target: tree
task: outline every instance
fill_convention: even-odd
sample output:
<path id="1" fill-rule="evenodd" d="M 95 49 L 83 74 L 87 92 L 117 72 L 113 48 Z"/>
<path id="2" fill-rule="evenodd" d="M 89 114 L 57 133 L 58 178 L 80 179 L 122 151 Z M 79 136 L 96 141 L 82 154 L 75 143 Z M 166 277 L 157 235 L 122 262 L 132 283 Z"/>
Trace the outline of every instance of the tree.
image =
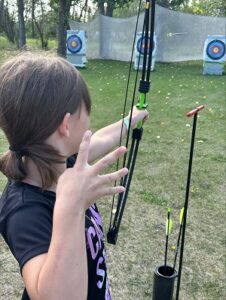
<path id="1" fill-rule="evenodd" d="M 16 37 L 15 30 L 15 23 L 14 16 L 9 14 L 8 3 L 6 3 L 5 5 L 4 0 L 0 0 L 0 30 L 4 32 L 9 41 L 13 43 L 15 42 L 15 35 Z"/>
<path id="2" fill-rule="evenodd" d="M 175 10 L 179 10 L 185 12 L 187 12 L 193 14 L 197 14 L 213 16 L 219 16 L 223 17 L 226 16 L 226 4 L 225 0 L 157 0 L 157 3 L 163 7 Z"/>
<path id="3" fill-rule="evenodd" d="M 57 51 L 58 55 L 65 57 L 66 57 L 66 35 L 67 35 L 66 31 L 68 27 L 68 22 L 69 14 L 70 10 L 71 0 L 59 0 L 59 11 L 58 15 L 59 15 L 58 34 L 58 47 Z"/>
<path id="4" fill-rule="evenodd" d="M 69 22 L 68 22 L 70 14 L 70 9 L 72 4 L 75 5 L 81 4 L 82 1 L 84 3 L 84 0 L 83 1 L 79 0 L 50 0 L 50 5 L 58 14 L 58 47 L 57 51 L 58 55 L 65 57 L 66 55 L 66 38 L 67 32 L 66 32 L 69 27 Z M 88 6 L 88 1 L 85 1 L 85 5 L 86 3 Z M 80 13 L 80 16 L 82 16 L 82 13 Z"/>
<path id="5" fill-rule="evenodd" d="M 113 16 L 113 12 L 115 8 L 124 6 L 130 2 L 129 0 L 93 0 L 93 2 L 97 4 L 98 10 L 100 14 L 105 15 L 111 17 Z M 105 9 L 105 2 L 106 4 L 106 12 Z"/>
<path id="6" fill-rule="evenodd" d="M 36 0 L 32 0 L 31 3 L 31 17 L 32 33 L 32 37 L 34 40 L 35 36 L 35 30 L 34 26 L 35 20 L 35 8 Z"/>
<path id="7" fill-rule="evenodd" d="M 97 4 L 98 10 L 100 14 L 112 17 L 115 10 L 117 9 L 117 14 L 120 10 L 120 8 L 124 8 L 127 9 L 131 7 L 129 6 L 135 6 L 135 7 L 139 5 L 139 1 L 137 0 L 133 1 L 127 0 L 93 0 L 93 3 Z M 182 5 L 182 4 L 186 4 L 189 3 L 189 0 L 157 0 L 157 4 L 158 4 L 163 7 L 170 9 L 176 9 Z M 105 7 L 106 4 L 106 9 Z"/>
<path id="8" fill-rule="evenodd" d="M 177 8 L 181 5 L 189 3 L 189 0 L 157 0 L 157 4 L 159 4 L 161 6 L 166 8 L 175 10 Z"/>
<path id="9" fill-rule="evenodd" d="M 18 25 L 19 23 L 18 36 L 19 48 L 23 48 L 26 44 L 26 36 L 25 29 L 24 12 L 24 0 L 17 0 L 18 12 Z"/>
<path id="10" fill-rule="evenodd" d="M 226 17 L 226 4 L 225 0 L 192 0 L 188 5 L 184 7 L 184 11 L 187 12 L 194 14 L 205 15 L 211 16 Z"/>
<path id="11" fill-rule="evenodd" d="M 139 3 L 137 0 L 132 0 L 134 1 L 130 1 L 125 5 L 121 7 L 117 7 L 114 11 L 114 17 L 120 17 L 125 18 L 133 16 L 137 14 L 138 13 Z M 141 11 L 145 10 L 144 9 L 144 7 L 142 4 L 141 6 Z"/>
<path id="12" fill-rule="evenodd" d="M 82 20 L 82 16 L 84 20 L 86 19 L 86 15 L 89 10 L 88 1 L 89 0 L 85 0 L 84 3 L 84 5 L 83 5 L 79 14 L 79 20 Z M 73 8 L 75 8 L 75 4 L 73 7 Z M 75 11 L 75 9 L 74 9 L 74 13 Z M 84 14 L 84 18 L 83 16 Z"/>
<path id="13" fill-rule="evenodd" d="M 39 4 L 40 6 L 40 15 L 38 19 L 35 16 L 34 12 L 32 11 L 32 19 L 34 20 L 32 20 L 35 24 L 41 40 L 41 44 L 43 49 L 47 49 L 48 43 L 48 36 L 49 35 L 45 34 L 45 16 L 44 5 L 43 1 L 38 1 L 40 2 L 36 4 Z M 32 9 L 32 10 L 34 9 L 35 11 L 35 7 L 33 7 L 33 6 L 35 3 L 32 3 Z M 32 30 L 33 32 L 33 27 Z M 32 2 L 34 2 L 33 0 Z"/>

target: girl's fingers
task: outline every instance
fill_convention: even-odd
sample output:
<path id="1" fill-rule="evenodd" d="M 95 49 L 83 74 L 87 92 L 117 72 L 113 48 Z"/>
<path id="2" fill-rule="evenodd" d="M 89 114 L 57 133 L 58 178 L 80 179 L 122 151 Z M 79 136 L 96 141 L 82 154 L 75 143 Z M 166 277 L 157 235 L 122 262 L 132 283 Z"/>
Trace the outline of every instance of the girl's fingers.
<path id="1" fill-rule="evenodd" d="M 81 144 L 80 144 L 78 153 L 75 166 L 80 167 L 81 167 L 87 164 L 88 160 L 88 155 L 90 142 L 92 134 L 93 133 L 89 130 L 87 130 L 84 134 Z"/>
<path id="2" fill-rule="evenodd" d="M 107 187 L 103 188 L 102 192 L 102 196 L 105 196 L 117 194 L 121 193 L 125 191 L 125 188 L 122 186 L 116 186 L 114 187 Z"/>
<path id="3" fill-rule="evenodd" d="M 98 174 L 102 173 L 103 170 L 117 160 L 117 159 L 125 154 L 127 150 L 124 146 L 121 146 L 114 151 L 108 154 L 97 162 L 93 167 L 95 171 L 96 174 Z"/>
<path id="4" fill-rule="evenodd" d="M 121 169 L 115 172 L 108 174 L 102 175 L 100 176 L 101 180 L 101 183 L 104 184 L 109 184 L 115 181 L 120 179 L 124 176 L 128 174 L 128 169 L 126 168 L 122 168 L 124 169 Z"/>
<path id="5" fill-rule="evenodd" d="M 143 120 L 143 121 L 147 121 L 149 118 L 150 117 L 149 114 L 145 116 Z"/>

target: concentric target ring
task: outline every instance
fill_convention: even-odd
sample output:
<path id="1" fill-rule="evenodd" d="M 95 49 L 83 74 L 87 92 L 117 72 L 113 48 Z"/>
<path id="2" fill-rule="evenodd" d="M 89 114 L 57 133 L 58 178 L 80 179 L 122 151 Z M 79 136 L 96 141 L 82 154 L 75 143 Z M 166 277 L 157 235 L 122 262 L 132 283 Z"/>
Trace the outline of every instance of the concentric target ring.
<path id="1" fill-rule="evenodd" d="M 213 40 L 208 44 L 206 49 L 206 53 L 209 58 L 213 60 L 218 60 L 222 58 L 225 54 L 226 49 L 225 48 L 225 44 L 220 40 Z"/>
<path id="2" fill-rule="evenodd" d="M 144 54 L 145 44 L 145 39 L 144 37 L 140 37 L 137 42 L 137 51 L 143 55 Z M 150 37 L 148 40 L 148 52 L 149 54 L 150 41 Z M 153 40 L 153 50 L 155 47 L 155 43 Z"/>
<path id="3" fill-rule="evenodd" d="M 68 51 L 70 51 L 72 53 L 77 53 L 81 50 L 82 46 L 82 42 L 81 38 L 77 35 L 73 34 L 75 35 L 71 35 L 67 40 L 67 47 Z"/>

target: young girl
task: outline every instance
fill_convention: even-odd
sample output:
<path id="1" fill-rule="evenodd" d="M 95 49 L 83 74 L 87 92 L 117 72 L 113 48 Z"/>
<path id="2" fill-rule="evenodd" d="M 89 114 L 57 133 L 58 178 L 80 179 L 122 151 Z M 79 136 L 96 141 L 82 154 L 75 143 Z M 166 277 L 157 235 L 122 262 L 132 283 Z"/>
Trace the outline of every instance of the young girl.
<path id="1" fill-rule="evenodd" d="M 123 186 L 113 187 L 112 183 L 126 175 L 128 171 L 125 167 L 115 172 L 104 174 L 105 169 L 126 152 L 125 147 L 120 147 L 110 153 L 119 143 L 122 120 L 97 131 L 93 136 L 89 130 L 89 116 L 91 109 L 91 101 L 86 85 L 78 71 L 63 59 L 55 57 L 44 57 L 27 54 L 12 59 L 4 64 L 0 70 L 0 127 L 4 132 L 9 144 L 9 150 L 0 158 L 0 170 L 8 179 L 8 183 L 2 195 L 0 202 L 0 232 L 19 264 L 25 287 L 22 299 L 42 300 L 111 299 L 108 283 L 105 262 L 105 253 L 101 220 L 95 203 L 100 197 L 124 192 Z M 134 107 L 131 126 L 135 128 L 138 121 L 148 119 L 148 111 L 139 111 Z M 127 129 L 124 123 L 123 136 L 125 136 Z M 89 164 L 100 158 L 100 160 L 91 165 Z"/>

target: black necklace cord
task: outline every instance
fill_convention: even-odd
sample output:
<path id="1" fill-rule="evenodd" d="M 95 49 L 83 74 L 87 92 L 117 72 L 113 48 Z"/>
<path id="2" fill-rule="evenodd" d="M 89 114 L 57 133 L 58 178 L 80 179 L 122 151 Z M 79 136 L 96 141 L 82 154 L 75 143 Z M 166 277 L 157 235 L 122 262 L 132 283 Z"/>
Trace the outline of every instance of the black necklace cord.
<path id="1" fill-rule="evenodd" d="M 143 122 L 137 123 L 137 128 L 133 130 L 132 141 L 127 162 L 128 173 L 121 182 L 125 188 L 125 192 L 118 195 L 118 199 L 117 208 L 115 213 L 113 223 L 112 218 L 113 207 L 112 206 L 111 219 L 109 229 L 107 234 L 107 238 L 108 242 L 112 244 L 116 244 L 119 230 L 124 210 L 126 203 L 131 182 L 134 169 L 139 146 L 139 144 L 142 138 L 143 128 Z M 151 0 L 145 2 L 145 10 L 143 30 L 142 29 L 141 46 L 143 42 L 143 36 L 144 38 L 144 48 L 143 65 L 142 72 L 139 89 L 140 94 L 139 99 L 137 106 L 138 109 L 146 109 L 147 106 L 146 101 L 146 95 L 149 91 L 150 87 L 150 82 L 146 80 L 150 78 L 150 74 L 146 73 L 151 70 L 152 55 L 154 28 L 151 28 L 150 33 L 151 31 L 150 37 L 151 41 L 150 44 L 148 52 L 149 33 L 150 25 L 154 26 L 154 17 L 155 9 L 153 9 L 155 6 L 155 0 L 152 0 L 151 21 L 150 20 L 150 8 Z M 132 107 L 133 108 L 136 91 L 135 87 L 133 95 Z M 131 110 L 129 129 L 131 125 L 131 120 L 132 112 Z M 136 79 L 138 78 L 138 69 L 137 74 Z M 139 70 L 139 62 L 138 64 L 138 68 Z M 136 88 L 136 82 L 135 85 Z"/>

